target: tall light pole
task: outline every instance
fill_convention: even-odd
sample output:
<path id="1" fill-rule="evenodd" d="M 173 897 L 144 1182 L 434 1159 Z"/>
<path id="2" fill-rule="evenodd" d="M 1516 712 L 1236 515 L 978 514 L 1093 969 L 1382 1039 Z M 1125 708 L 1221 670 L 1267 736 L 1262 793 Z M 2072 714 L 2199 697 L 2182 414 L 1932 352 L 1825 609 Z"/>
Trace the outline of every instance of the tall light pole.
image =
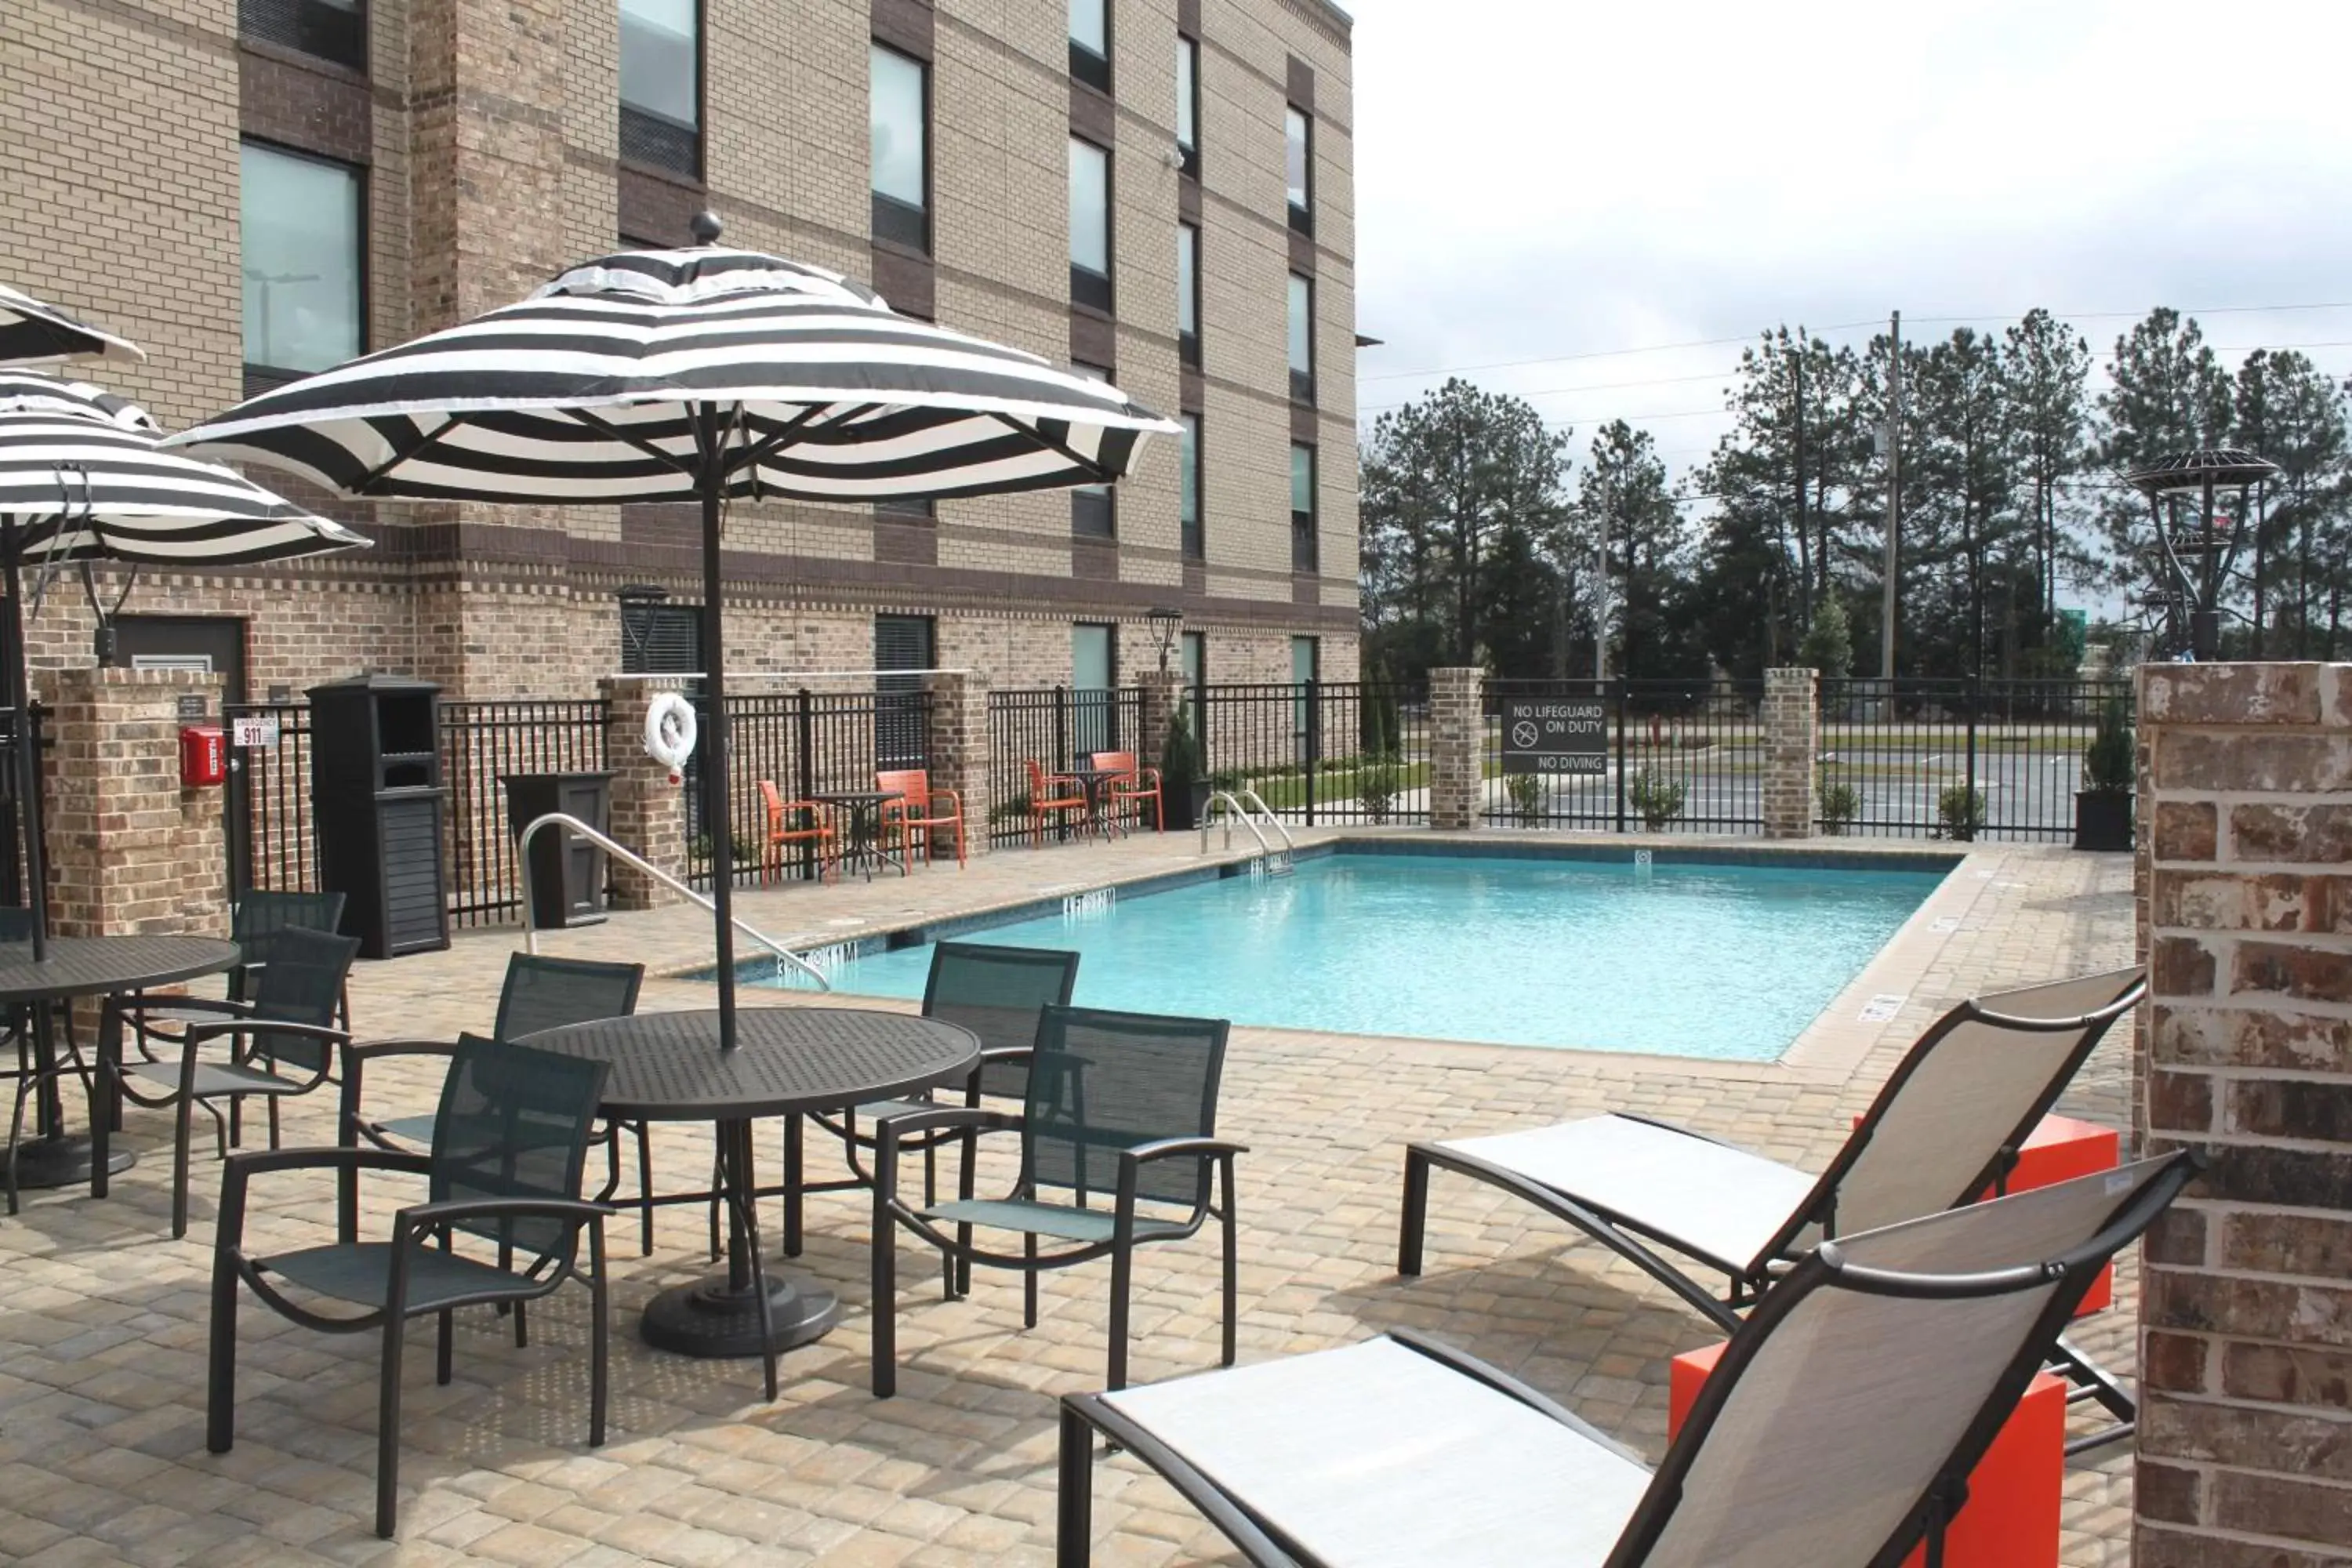
<path id="1" fill-rule="evenodd" d="M 1900 311 L 1892 312 L 1890 329 L 1889 402 L 1883 440 L 1888 465 L 1888 497 L 1884 544 L 1880 679 L 1890 683 L 1894 679 L 1901 486 L 1902 382 L 1903 368 Z"/>

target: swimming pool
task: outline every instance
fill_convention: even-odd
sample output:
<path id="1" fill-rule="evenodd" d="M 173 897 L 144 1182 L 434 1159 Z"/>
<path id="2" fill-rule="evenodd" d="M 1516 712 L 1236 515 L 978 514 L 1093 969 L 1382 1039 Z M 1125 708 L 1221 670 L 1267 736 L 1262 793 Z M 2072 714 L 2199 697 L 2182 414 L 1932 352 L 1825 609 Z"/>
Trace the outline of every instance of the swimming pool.
<path id="1" fill-rule="evenodd" d="M 1674 859 L 1639 868 L 1621 850 L 1612 860 L 1360 852 L 1302 858 L 1292 875 L 1199 880 L 1074 915 L 1056 912 L 956 935 L 978 942 L 1075 949 L 1082 953 L 1075 998 L 1080 1005 L 1220 1017 L 1269 1026 L 1748 1060 L 1774 1060 L 1855 975 L 1944 877 L 1946 867 L 1866 869 Z M 919 998 L 931 955 L 929 942 L 846 958 L 831 971 L 835 988 L 853 994 Z M 747 963 L 746 984 L 789 984 Z"/>

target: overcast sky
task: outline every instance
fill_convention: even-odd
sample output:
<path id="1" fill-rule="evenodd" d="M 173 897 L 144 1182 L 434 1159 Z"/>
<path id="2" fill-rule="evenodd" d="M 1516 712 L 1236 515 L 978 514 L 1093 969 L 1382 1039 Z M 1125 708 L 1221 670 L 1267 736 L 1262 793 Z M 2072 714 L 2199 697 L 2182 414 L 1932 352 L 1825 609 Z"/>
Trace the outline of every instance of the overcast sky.
<path id="1" fill-rule="evenodd" d="M 1358 356 L 1364 423 L 1457 369 L 1490 388 L 1530 395 L 1548 418 L 1577 426 L 1577 452 L 1610 416 L 1649 426 L 1675 472 L 1700 459 L 1728 423 L 1715 413 L 1738 344 L 1667 349 L 1801 321 L 1834 342 L 1860 342 L 1898 307 L 1909 339 L 1948 334 L 1958 317 L 1995 330 L 2036 304 L 2071 317 L 2100 354 L 2147 308 L 2331 306 L 2201 314 L 2215 346 L 2305 345 L 2324 370 L 2352 374 L 2352 6 L 2342 0 L 2231 0 L 2192 6 L 2169 0 L 1340 0 L 1353 15 L 1360 331 L 1387 342 Z"/>

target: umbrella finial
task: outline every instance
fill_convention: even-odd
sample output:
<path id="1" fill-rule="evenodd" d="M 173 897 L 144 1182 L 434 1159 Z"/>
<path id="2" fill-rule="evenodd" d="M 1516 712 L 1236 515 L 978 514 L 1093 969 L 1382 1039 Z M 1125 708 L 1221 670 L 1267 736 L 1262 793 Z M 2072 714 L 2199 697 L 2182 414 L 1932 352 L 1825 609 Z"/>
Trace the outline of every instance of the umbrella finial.
<path id="1" fill-rule="evenodd" d="M 690 221 L 690 231 L 698 244 L 706 247 L 715 245 L 722 230 L 721 221 L 715 214 L 706 209 L 697 214 Z"/>

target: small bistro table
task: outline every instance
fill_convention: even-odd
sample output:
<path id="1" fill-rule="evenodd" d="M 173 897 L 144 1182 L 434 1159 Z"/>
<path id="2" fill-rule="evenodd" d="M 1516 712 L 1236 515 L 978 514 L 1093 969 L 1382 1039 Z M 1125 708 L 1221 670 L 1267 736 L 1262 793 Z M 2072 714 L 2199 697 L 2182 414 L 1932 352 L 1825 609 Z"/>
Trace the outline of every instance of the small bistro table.
<path id="1" fill-rule="evenodd" d="M 0 944 L 0 1005 L 27 1010 L 32 1029 L 38 1135 L 8 1149 L 17 1187 L 57 1187 L 89 1178 L 92 1197 L 106 1197 L 109 1175 L 133 1163 L 131 1152 L 109 1148 L 118 1112 L 116 1088 L 121 1047 L 121 995 L 227 971 L 240 962 L 241 950 L 231 941 L 193 936 L 51 937 L 46 960 L 36 962 L 30 942 Z M 103 996 L 97 1042 L 96 1079 L 89 1100 L 89 1134 L 85 1137 L 65 1135 L 58 1080 L 61 1074 L 50 1021 L 54 1005 L 92 995 Z"/>
<path id="2" fill-rule="evenodd" d="M 845 877 L 853 859 L 861 862 L 866 880 L 871 881 L 877 864 L 896 863 L 904 876 L 909 870 L 902 853 L 894 855 L 884 848 L 881 840 L 881 810 L 887 804 L 905 798 L 902 791 L 837 791 L 811 794 L 809 799 L 842 810 L 847 817 L 846 829 L 838 852 Z"/>
<path id="3" fill-rule="evenodd" d="M 613 1118 L 715 1122 L 719 1152 L 719 1187 L 731 1216 L 727 1272 L 662 1291 L 647 1305 L 641 1321 L 642 1338 L 656 1347 L 701 1358 L 762 1356 L 769 1398 L 776 1397 L 776 1353 L 819 1338 L 839 1321 L 834 1292 L 764 1265 L 759 1247 L 751 1142 L 752 1120 L 839 1110 L 962 1079 L 979 1064 L 980 1041 L 961 1026 L 901 1013 L 846 1007 L 747 1007 L 737 1012 L 738 1047 L 720 1051 L 717 1010 L 647 1013 L 578 1025 L 523 1037 L 531 1047 L 610 1064 L 601 1108 Z"/>

